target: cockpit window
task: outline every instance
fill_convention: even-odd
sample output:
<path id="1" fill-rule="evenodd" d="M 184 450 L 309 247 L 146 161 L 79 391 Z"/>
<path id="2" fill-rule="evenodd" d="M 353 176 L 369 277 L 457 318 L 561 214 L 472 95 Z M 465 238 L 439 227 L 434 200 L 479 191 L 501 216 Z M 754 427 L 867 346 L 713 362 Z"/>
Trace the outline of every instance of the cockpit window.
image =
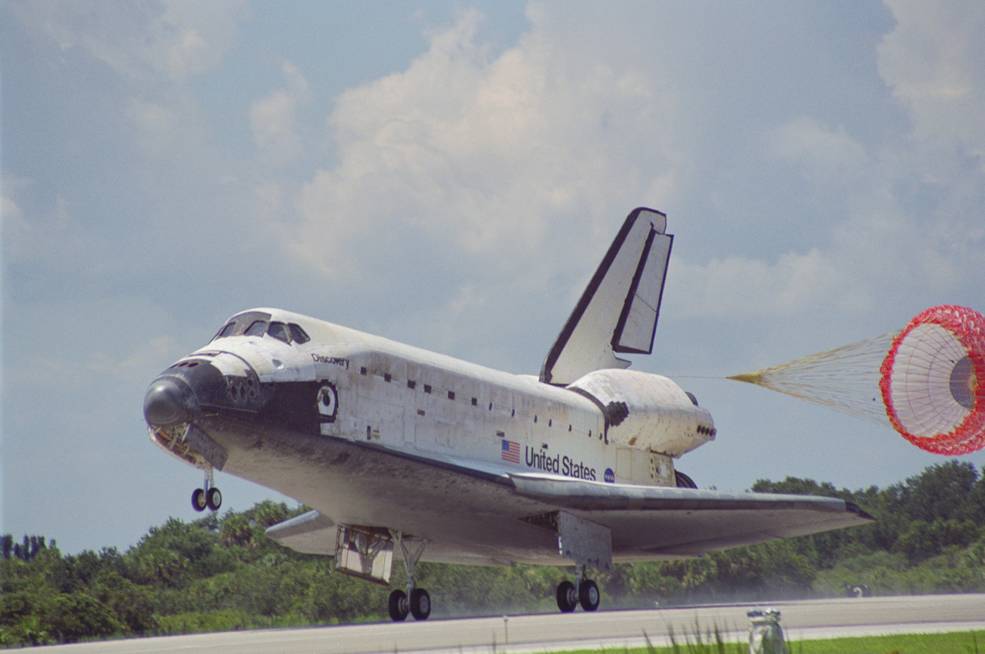
<path id="1" fill-rule="evenodd" d="M 311 341 L 310 337 L 301 326 L 295 323 L 286 323 L 278 321 L 271 321 L 271 313 L 259 311 L 247 311 L 232 317 L 216 334 L 212 340 L 228 337 L 239 336 L 252 336 L 257 337 L 268 335 L 290 345 L 291 343 L 301 344 Z"/>
<path id="2" fill-rule="evenodd" d="M 257 311 L 249 311 L 237 315 L 229 319 L 228 323 L 222 327 L 212 340 L 225 337 L 240 336 L 247 332 L 250 335 L 262 335 L 266 329 L 266 323 L 271 317 L 269 313 Z M 262 322 L 262 327 L 255 328 L 256 322 Z M 249 329 L 258 329 L 258 332 L 250 332 Z"/>
<path id="3" fill-rule="evenodd" d="M 254 320 L 245 331 L 244 334 L 248 336 L 261 336 L 265 333 L 267 326 L 267 322 L 264 320 Z"/>
<path id="4" fill-rule="evenodd" d="M 294 342 L 300 344 L 308 342 L 310 338 L 304 330 L 298 325 L 294 323 L 290 323 L 289 326 L 291 335 Z"/>
<path id="5" fill-rule="evenodd" d="M 290 339 L 286 325 L 281 322 L 271 322 L 267 331 L 268 335 L 281 341 L 288 344 L 290 343 Z"/>
<path id="6" fill-rule="evenodd" d="M 222 327 L 215 335 L 212 340 L 214 340 L 232 335 L 235 331 L 236 327 L 236 324 L 233 320 Z"/>

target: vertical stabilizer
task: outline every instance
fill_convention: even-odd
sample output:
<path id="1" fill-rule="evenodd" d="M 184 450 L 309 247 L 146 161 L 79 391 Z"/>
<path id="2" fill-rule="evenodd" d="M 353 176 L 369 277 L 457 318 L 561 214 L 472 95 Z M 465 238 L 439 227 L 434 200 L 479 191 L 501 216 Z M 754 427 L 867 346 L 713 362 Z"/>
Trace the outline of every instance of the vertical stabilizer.
<path id="1" fill-rule="evenodd" d="M 567 385 L 591 371 L 607 368 L 626 368 L 630 362 L 616 357 L 617 353 L 650 354 L 652 350 L 655 331 L 673 239 L 672 235 L 666 233 L 666 215 L 648 208 L 637 208 L 629 214 L 547 356 L 540 375 L 541 381 L 557 385 Z"/>

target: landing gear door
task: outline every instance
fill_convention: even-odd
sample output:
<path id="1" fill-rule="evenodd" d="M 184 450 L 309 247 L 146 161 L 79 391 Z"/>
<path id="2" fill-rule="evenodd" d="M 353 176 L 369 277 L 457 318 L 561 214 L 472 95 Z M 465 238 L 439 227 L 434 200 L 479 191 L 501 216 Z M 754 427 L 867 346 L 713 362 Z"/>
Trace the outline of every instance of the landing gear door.
<path id="1" fill-rule="evenodd" d="M 340 525 L 337 531 L 336 556 L 335 558 L 337 571 L 385 586 L 389 585 L 393 555 L 393 541 L 388 532 L 381 529 Z"/>

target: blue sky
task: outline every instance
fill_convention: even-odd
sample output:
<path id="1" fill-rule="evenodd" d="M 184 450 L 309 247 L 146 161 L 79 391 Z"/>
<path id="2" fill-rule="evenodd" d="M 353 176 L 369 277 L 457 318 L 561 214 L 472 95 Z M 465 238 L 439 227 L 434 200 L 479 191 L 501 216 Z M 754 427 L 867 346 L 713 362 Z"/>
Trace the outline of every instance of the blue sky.
<path id="1" fill-rule="evenodd" d="M 704 486 L 741 490 L 760 477 L 805 476 L 855 488 L 898 481 L 941 459 L 912 447 L 890 430 L 750 387 L 714 379 L 896 329 L 925 307 L 946 302 L 985 308 L 985 121 L 985 5 L 973 2 L 493 3 L 38 2 L 0 3 L 3 305 L 2 530 L 55 537 L 66 550 L 128 545 L 167 516 L 194 517 L 187 499 L 200 474 L 164 455 L 147 441 L 140 405 L 148 382 L 175 359 L 205 342 L 228 315 L 251 306 L 276 305 L 510 371 L 534 373 L 622 219 L 636 205 L 663 209 L 677 238 L 654 355 L 636 360 L 636 368 L 676 376 L 717 418 L 718 440 L 686 456 L 678 466 Z M 245 508 L 271 492 L 219 474 L 227 508 Z M 980 468 L 985 453 L 965 457 Z"/>

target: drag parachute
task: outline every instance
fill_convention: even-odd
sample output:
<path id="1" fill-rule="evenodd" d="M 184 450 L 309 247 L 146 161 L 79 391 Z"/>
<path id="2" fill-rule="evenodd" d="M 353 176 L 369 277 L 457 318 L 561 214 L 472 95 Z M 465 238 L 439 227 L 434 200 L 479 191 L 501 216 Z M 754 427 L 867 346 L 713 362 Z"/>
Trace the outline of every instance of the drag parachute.
<path id="1" fill-rule="evenodd" d="M 912 319 L 903 330 L 812 355 L 750 373 L 732 376 L 728 378 L 758 385 L 850 414 L 886 422 L 911 443 L 929 452 L 946 455 L 965 454 L 985 447 L 985 382 L 985 353 L 985 316 L 967 307 L 942 305 L 927 309 Z"/>

